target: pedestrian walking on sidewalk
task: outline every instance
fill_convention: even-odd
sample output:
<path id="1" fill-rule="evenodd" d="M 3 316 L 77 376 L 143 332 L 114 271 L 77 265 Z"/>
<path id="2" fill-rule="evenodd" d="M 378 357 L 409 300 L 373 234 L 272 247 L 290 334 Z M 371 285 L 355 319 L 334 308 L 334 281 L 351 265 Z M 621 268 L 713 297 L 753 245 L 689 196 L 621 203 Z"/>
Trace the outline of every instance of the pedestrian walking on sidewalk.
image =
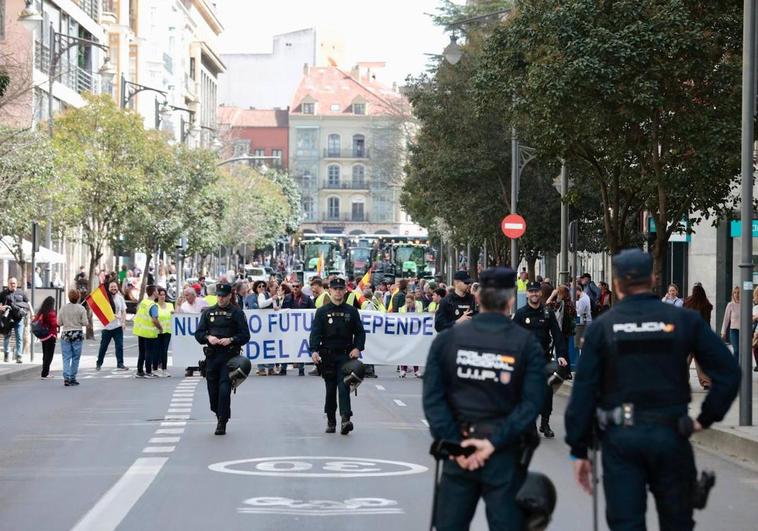
<path id="1" fill-rule="evenodd" d="M 42 345 L 43 359 L 41 375 L 41 379 L 48 379 L 50 367 L 54 354 L 58 328 L 57 314 L 55 310 L 55 299 L 49 295 L 43 301 L 35 315 L 32 326 L 34 331 L 35 323 L 39 323 L 42 327 L 48 331 L 47 335 L 39 338 Z"/>
<path id="2" fill-rule="evenodd" d="M 691 295 L 684 301 L 683 307 L 689 309 L 696 311 L 706 323 L 710 326 L 711 317 L 713 306 L 708 299 L 704 289 L 700 283 L 696 283 L 693 287 Z M 704 390 L 708 390 L 711 384 L 711 380 L 702 369 L 699 363 L 695 360 L 695 365 L 699 383 Z M 689 355 L 688 368 L 693 360 L 693 354 Z"/>
<path id="3" fill-rule="evenodd" d="M 722 339 L 727 343 L 731 344 L 735 358 L 739 361 L 740 315 L 740 290 L 739 286 L 735 286 L 732 291 L 731 301 L 727 303 L 722 324 Z"/>
<path id="4" fill-rule="evenodd" d="M 101 333 L 101 339 L 96 366 L 96 370 L 100 371 L 109 345 L 112 339 L 115 345 L 115 353 L 117 364 L 117 369 L 122 370 L 128 370 L 123 361 L 123 343 L 124 329 L 126 322 L 126 305 L 124 297 L 120 294 L 118 281 L 114 281 L 109 282 L 107 293 L 110 305 L 115 315 L 115 319 L 104 328 Z"/>
<path id="5" fill-rule="evenodd" d="M 63 358 L 63 374 L 65 386 L 73 386 L 80 385 L 76 378 L 80 360 L 84 335 L 83 330 L 88 324 L 86 309 L 80 303 L 80 292 L 74 288 L 68 291 L 69 303 L 63 306 L 58 316 L 58 321 L 61 331 L 61 346 Z"/>

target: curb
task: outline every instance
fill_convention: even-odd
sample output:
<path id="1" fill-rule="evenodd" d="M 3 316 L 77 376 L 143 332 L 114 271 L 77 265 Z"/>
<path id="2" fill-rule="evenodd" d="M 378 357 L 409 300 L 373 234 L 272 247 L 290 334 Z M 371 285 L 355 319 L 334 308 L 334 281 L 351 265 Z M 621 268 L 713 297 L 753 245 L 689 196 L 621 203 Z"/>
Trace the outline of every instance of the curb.
<path id="1" fill-rule="evenodd" d="M 727 454 L 737 459 L 750 462 L 758 467 L 758 431 L 755 435 L 742 432 L 744 428 L 729 426 L 717 425 L 692 436 L 691 441 L 696 446 L 720 455 Z M 568 399 L 571 394 L 571 384 L 567 382 L 561 386 L 556 394 Z"/>
<path id="2" fill-rule="evenodd" d="M 23 377 L 35 372 L 41 371 L 41 365 L 29 365 L 31 366 L 23 367 L 17 370 L 10 370 L 0 373 L 0 381 L 11 381 L 16 379 L 16 377 Z"/>

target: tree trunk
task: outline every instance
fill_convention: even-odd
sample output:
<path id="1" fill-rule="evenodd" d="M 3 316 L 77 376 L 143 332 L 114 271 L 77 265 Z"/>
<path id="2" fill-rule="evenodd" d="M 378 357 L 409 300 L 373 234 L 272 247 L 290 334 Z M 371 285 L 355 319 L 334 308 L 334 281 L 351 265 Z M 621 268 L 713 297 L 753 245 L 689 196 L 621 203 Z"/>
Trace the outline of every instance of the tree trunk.
<path id="1" fill-rule="evenodd" d="M 530 281 L 534 281 L 536 279 L 535 268 L 536 263 L 538 256 L 530 253 L 526 255 L 528 277 Z"/>
<path id="2" fill-rule="evenodd" d="M 469 266 L 469 274 L 473 279 L 478 281 L 478 265 L 480 254 L 480 249 L 478 245 L 472 245 L 470 253 L 471 260 Z"/>
<path id="3" fill-rule="evenodd" d="M 665 289 L 663 285 L 663 269 L 668 248 L 668 243 L 667 238 L 661 238 L 661 233 L 657 231 L 653 247 L 653 264 L 654 280 L 653 291 L 660 296 L 663 296 Z"/>

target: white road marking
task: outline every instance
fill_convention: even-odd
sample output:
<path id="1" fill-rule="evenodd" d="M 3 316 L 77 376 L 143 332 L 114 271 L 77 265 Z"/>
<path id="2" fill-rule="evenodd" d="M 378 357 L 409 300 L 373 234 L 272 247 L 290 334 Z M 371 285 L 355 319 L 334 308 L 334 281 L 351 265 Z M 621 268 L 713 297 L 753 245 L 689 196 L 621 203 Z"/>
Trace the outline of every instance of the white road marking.
<path id="1" fill-rule="evenodd" d="M 192 398 L 194 397 L 194 393 L 174 393 L 172 396 L 172 398 Z"/>
<path id="2" fill-rule="evenodd" d="M 100 499 L 74 527 L 72 531 L 110 531 L 115 530 L 156 477 L 168 459 L 164 457 L 143 457 L 137 459 L 134 463 L 124 474 Z"/>
<path id="3" fill-rule="evenodd" d="M 164 416 L 164 419 L 168 421 L 175 420 L 189 420 L 190 416 L 191 415 L 188 415 L 168 414 Z"/>
<path id="4" fill-rule="evenodd" d="M 158 444 L 177 443 L 180 441 L 180 437 L 155 437 L 148 440 L 149 444 Z"/>
<path id="5" fill-rule="evenodd" d="M 143 453 L 170 453 L 175 450 L 175 446 L 160 446 L 158 447 L 147 447 L 143 449 Z"/>
<path id="6" fill-rule="evenodd" d="M 395 404 L 401 407 L 406 407 L 406 404 L 400 400 L 399 399 L 395 399 L 393 400 Z"/>
<path id="7" fill-rule="evenodd" d="M 386 390 L 384 389 L 386 388 L 381 385 L 375 385 L 378 390 L 382 391 Z"/>
<path id="8" fill-rule="evenodd" d="M 155 433 L 158 434 L 167 434 L 165 435 L 174 434 L 183 434 L 185 430 L 185 428 L 164 428 L 160 429 L 157 429 Z"/>
<path id="9" fill-rule="evenodd" d="M 186 426 L 187 422 L 185 421 L 165 421 L 160 423 L 161 426 Z"/>
<path id="10" fill-rule="evenodd" d="M 328 478 L 347 477 L 378 477 L 408 475 L 428 472 L 428 467 L 412 463 L 369 458 L 310 456 L 287 456 L 246 459 L 215 463 L 207 467 L 212 471 L 240 475 L 246 475 L 276 477 Z"/>
<path id="11" fill-rule="evenodd" d="M 187 398 L 181 397 L 183 398 L 172 398 L 171 402 L 174 403 L 191 403 L 193 402 L 193 398 Z"/>
<path id="12" fill-rule="evenodd" d="M 191 408 L 171 408 L 173 409 L 168 409 L 168 413 L 189 413 L 191 412 Z"/>
<path id="13" fill-rule="evenodd" d="M 427 427 L 429 427 L 429 424 L 427 420 L 425 419 L 421 419 L 421 422 Z"/>

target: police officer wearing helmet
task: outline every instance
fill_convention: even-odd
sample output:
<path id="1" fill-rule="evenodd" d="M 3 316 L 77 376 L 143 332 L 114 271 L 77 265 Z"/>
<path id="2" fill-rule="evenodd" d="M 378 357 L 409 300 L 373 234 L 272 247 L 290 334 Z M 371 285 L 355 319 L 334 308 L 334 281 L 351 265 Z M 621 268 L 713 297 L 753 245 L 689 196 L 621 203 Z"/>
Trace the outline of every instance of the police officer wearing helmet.
<path id="1" fill-rule="evenodd" d="M 566 437 L 574 462 L 574 478 L 584 490 L 591 493 L 592 463 L 586 458 L 596 418 L 601 431 L 600 438 L 607 524 L 612 531 L 645 529 L 647 486 L 655 496 L 660 529 L 692 530 L 694 526 L 693 509 L 697 492 L 694 456 L 688 438 L 691 433 L 703 430 L 724 417 L 738 392 L 740 369 L 724 344 L 696 312 L 663 303 L 651 290 L 654 282 L 651 256 L 638 249 L 629 249 L 613 257 L 614 285 L 619 302 L 593 322 L 586 331 L 582 355 L 579 360 L 571 397 L 565 416 Z M 693 420 L 688 415 L 688 404 L 691 400 L 688 363 L 690 352 L 712 380 L 712 386 L 701 406 L 700 414 Z"/>
<path id="2" fill-rule="evenodd" d="M 231 414 L 230 407 L 232 383 L 227 362 L 239 354 L 242 347 L 250 341 L 249 328 L 243 311 L 232 303 L 232 286 L 227 283 L 218 283 L 216 287 L 217 304 L 211 306 L 202 313 L 195 335 L 196 340 L 205 346 L 205 374 L 211 409 L 216 415 L 218 420 L 215 435 L 222 435 L 226 434 L 226 426 Z"/>
<path id="3" fill-rule="evenodd" d="M 509 316 L 515 303 L 515 272 L 508 268 L 490 268 L 480 275 L 480 313 L 466 322 L 458 324 L 440 333 L 433 342 L 428 356 L 423 384 L 423 405 L 433 438 L 474 448 L 474 453 L 467 457 L 461 456 L 444 462 L 434 516 L 437 531 L 468 530 L 481 494 L 487 507 L 487 517 L 490 529 L 524 529 L 524 516 L 516 503 L 515 498 L 526 477 L 526 469 L 521 463 L 521 441 L 523 434 L 532 428 L 545 398 L 544 352 L 532 334 L 511 321 Z"/>
<path id="4" fill-rule="evenodd" d="M 561 339 L 561 331 L 554 312 L 542 304 L 542 294 L 540 282 L 531 281 L 526 285 L 527 295 L 527 305 L 521 307 L 515 312 L 514 321 L 534 334 L 543 349 L 545 362 L 552 362 L 551 345 L 555 345 L 557 364 L 561 367 L 568 367 L 568 357 L 565 344 Z M 552 412 L 553 398 L 553 388 L 546 384 L 545 391 L 545 400 L 541 415 L 539 430 L 547 438 L 553 438 L 555 435 L 549 424 L 549 419 Z"/>
<path id="5" fill-rule="evenodd" d="M 316 310 L 309 338 L 309 345 L 313 361 L 317 366 L 325 382 L 326 392 L 324 410 L 327 416 L 327 424 L 326 433 L 336 433 L 336 413 L 338 402 L 341 419 L 341 434 L 346 435 L 353 429 L 349 384 L 344 381 L 343 367 L 349 360 L 358 358 L 365 345 L 365 332 L 357 309 L 345 303 L 345 279 L 335 278 L 330 281 L 328 302 Z"/>

